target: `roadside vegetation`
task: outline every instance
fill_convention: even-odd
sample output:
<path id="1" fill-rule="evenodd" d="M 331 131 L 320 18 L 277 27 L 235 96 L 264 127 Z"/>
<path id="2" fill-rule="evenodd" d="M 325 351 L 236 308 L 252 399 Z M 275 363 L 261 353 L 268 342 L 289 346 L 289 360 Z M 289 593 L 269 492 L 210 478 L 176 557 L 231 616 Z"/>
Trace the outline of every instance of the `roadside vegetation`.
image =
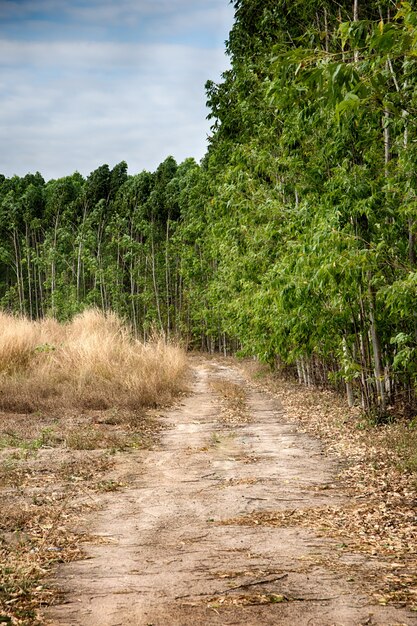
<path id="1" fill-rule="evenodd" d="M 102 313 L 95 309 L 89 309 L 65 325 L 50 319 L 32 322 L 26 319 L 0 313 L 0 410 L 31 413 L 35 411 L 68 408 L 106 409 L 112 407 L 137 409 L 167 402 L 177 393 L 185 365 L 185 357 L 181 350 L 159 338 L 143 344 L 134 338 L 130 329 L 113 313 Z"/>
<path id="2" fill-rule="evenodd" d="M 37 322 L 5 314 L 0 314 L 0 498 L 2 503 L 0 521 L 0 623 L 37 625 L 41 606 L 53 602 L 57 594 L 44 582 L 54 564 L 81 558 L 83 541 L 95 541 L 74 529 L 82 523 L 83 515 L 99 506 L 98 494 L 115 491 L 126 485 L 116 463 L 119 454 L 150 446 L 157 440 L 161 425 L 152 416 L 154 412 L 170 403 L 186 388 L 186 356 L 181 349 L 158 338 L 145 344 L 136 340 L 131 331 L 115 314 L 87 310 L 64 325 L 50 319 Z"/>

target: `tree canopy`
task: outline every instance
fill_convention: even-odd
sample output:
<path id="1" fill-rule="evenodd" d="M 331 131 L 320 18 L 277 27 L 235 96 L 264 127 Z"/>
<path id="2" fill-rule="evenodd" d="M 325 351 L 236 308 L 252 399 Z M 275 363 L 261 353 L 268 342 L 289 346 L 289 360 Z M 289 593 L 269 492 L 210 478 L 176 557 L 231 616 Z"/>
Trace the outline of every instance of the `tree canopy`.
<path id="1" fill-rule="evenodd" d="M 0 179 L 0 295 L 2 307 L 37 318 L 49 314 L 65 319 L 88 304 L 112 309 L 130 319 L 138 333 L 147 336 L 155 327 L 168 336 L 181 336 L 194 347 L 253 355 L 274 365 L 287 368 L 307 384 L 329 385 L 346 390 L 349 403 L 357 402 L 381 419 L 395 411 L 414 411 L 417 376 L 417 177 L 416 81 L 417 15 L 413 2 L 346 0 L 235 0 L 235 22 L 225 47 L 232 65 L 218 84 L 208 80 L 206 88 L 212 126 L 207 153 L 199 165 L 191 158 L 178 165 L 170 156 L 154 171 L 128 175 L 125 161 L 112 168 L 104 164 L 84 179 L 79 173 L 46 183 L 40 174 Z"/>

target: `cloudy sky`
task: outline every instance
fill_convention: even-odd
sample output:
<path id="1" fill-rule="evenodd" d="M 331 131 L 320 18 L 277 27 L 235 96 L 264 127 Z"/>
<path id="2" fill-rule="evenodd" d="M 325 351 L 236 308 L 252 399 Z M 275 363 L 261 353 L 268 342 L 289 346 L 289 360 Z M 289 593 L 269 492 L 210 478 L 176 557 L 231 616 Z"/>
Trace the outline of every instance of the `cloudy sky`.
<path id="1" fill-rule="evenodd" d="M 103 163 L 113 165 L 125 159 L 128 163 L 130 175 L 145 169 L 153 170 L 170 154 L 180 161 L 189 156 L 199 159 L 204 155 L 209 127 L 204 86 L 207 79 L 217 80 L 229 64 L 224 52 L 224 42 L 233 23 L 233 9 L 228 0 L 0 0 L 0 172 L 8 176 L 40 171 L 47 180 L 71 174 L 76 170 L 86 175 Z"/>

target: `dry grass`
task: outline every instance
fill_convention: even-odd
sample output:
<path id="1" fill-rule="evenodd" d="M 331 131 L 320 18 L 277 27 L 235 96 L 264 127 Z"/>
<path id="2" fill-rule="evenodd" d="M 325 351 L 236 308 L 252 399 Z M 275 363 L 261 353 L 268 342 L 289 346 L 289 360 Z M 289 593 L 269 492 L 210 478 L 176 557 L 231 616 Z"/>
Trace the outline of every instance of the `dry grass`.
<path id="1" fill-rule="evenodd" d="M 70 561 L 81 557 L 83 534 L 72 529 L 81 525 L 83 513 L 100 506 L 101 494 L 116 491 L 126 486 L 117 463 L 120 457 L 116 452 L 129 449 L 148 447 L 155 442 L 163 425 L 150 416 L 150 408 L 169 404 L 185 387 L 186 355 L 178 346 L 168 345 L 160 339 L 144 344 L 138 341 L 116 315 L 89 310 L 65 325 L 50 319 L 34 322 L 0 313 L 0 558 L 0 623 L 33 626 L 42 624 L 41 607 L 54 601 L 55 592 L 45 586 L 44 580 L 56 563 Z"/>
<path id="2" fill-rule="evenodd" d="M 159 337 L 145 345 L 134 339 L 128 327 L 113 313 L 104 314 L 93 308 L 77 316 L 69 324 L 61 325 L 50 319 L 34 322 L 0 313 L 0 409 L 20 413 L 29 413 L 38 410 L 53 410 L 64 407 L 98 409 L 105 409 L 109 407 L 125 407 L 130 409 L 166 404 L 183 388 L 186 358 L 184 353 L 178 346 L 168 345 Z"/>

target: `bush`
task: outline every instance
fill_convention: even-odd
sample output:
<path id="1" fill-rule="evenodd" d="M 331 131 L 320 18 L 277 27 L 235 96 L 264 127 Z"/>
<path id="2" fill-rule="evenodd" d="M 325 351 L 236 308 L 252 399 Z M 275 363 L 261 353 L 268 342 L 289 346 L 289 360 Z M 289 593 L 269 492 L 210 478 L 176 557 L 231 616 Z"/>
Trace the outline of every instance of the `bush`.
<path id="1" fill-rule="evenodd" d="M 51 319 L 35 322 L 0 313 L 0 409 L 21 412 L 68 407 L 99 409 L 114 407 L 134 408 L 166 404 L 183 389 L 186 366 L 185 352 L 177 345 L 169 344 L 157 337 L 145 344 L 134 338 L 130 329 L 113 313 L 105 314 L 95 309 L 90 309 L 75 317 L 70 323 L 62 325 Z"/>

